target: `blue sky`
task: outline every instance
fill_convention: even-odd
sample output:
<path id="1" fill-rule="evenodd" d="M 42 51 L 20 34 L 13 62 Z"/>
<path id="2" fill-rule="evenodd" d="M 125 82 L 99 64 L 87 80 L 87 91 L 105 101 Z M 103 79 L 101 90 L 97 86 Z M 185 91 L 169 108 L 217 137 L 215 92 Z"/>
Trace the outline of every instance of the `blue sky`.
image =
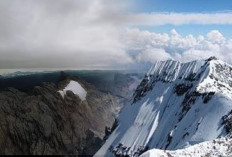
<path id="1" fill-rule="evenodd" d="M 163 13 L 161 12 L 170 13 L 182 13 L 186 14 L 191 13 L 211 13 L 230 12 L 231 14 L 232 8 L 232 1 L 230 0 L 134 0 L 133 9 L 132 11 L 136 13 Z M 195 36 L 207 34 L 209 31 L 214 30 L 218 30 L 227 38 L 232 38 L 232 25 L 230 24 L 211 24 L 207 25 L 195 24 L 186 24 L 177 26 L 170 24 L 166 25 L 156 26 L 139 26 L 138 28 L 142 30 L 148 30 L 153 32 L 164 33 L 168 33 L 171 29 L 175 29 L 182 35 L 186 35 L 191 34 Z"/>
<path id="2" fill-rule="evenodd" d="M 232 8 L 232 1 L 230 0 L 135 0 L 135 6 L 134 11 L 137 12 L 211 12 L 220 11 L 231 10 Z"/>

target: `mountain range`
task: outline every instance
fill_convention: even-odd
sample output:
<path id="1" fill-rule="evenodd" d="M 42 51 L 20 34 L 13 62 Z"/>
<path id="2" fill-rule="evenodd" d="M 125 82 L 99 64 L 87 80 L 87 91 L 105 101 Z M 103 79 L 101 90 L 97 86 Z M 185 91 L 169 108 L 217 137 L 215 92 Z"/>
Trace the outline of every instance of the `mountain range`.
<path id="1" fill-rule="evenodd" d="M 0 154 L 5 155 L 74 155 L 107 156 L 176 157 L 183 157 L 187 156 L 202 157 L 232 156 L 232 142 L 231 138 L 232 126 L 232 66 L 214 57 L 204 60 L 200 60 L 184 63 L 173 60 L 157 61 L 143 77 L 137 73 L 128 73 L 116 71 L 75 71 L 31 73 L 18 72 L 0 77 Z"/>
<path id="2" fill-rule="evenodd" d="M 63 72 L 57 72 L 53 73 L 42 73 L 22 75 L 23 74 L 6 77 L 2 76 L 0 86 L 0 154 L 3 155 L 92 155 L 100 148 L 106 137 L 111 132 L 110 128 L 115 124 L 115 118 L 120 110 L 124 106 L 124 102 L 129 98 L 131 92 L 136 88 L 138 80 L 134 79 L 134 75 L 127 74 L 103 72 L 105 75 L 101 74 L 99 75 L 94 72 L 85 72 L 84 76 L 79 77 L 74 74 Z M 108 84 L 112 86 L 109 88 L 102 87 Z M 101 76 L 100 82 L 97 76 Z M 124 81 L 118 81 L 122 77 Z M 114 92 L 116 88 L 118 89 L 116 93 Z"/>

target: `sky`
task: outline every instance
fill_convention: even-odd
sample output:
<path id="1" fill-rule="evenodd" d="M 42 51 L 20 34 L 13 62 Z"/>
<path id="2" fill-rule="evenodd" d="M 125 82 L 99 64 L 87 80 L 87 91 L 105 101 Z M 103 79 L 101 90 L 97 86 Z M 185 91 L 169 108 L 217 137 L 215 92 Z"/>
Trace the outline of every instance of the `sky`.
<path id="1" fill-rule="evenodd" d="M 134 1 L 136 4 L 133 11 L 136 12 L 214 12 L 230 10 L 232 5 L 232 2 L 229 0 L 219 0 L 221 1 L 215 0 L 187 0 L 189 1 L 183 0 L 136 0 Z"/>
<path id="2" fill-rule="evenodd" d="M 159 60 L 174 59 L 182 62 L 186 62 L 198 59 L 204 59 L 211 56 L 215 56 L 231 64 L 232 62 L 232 10 L 232 1 L 228 0 L 130 0 L 126 1 L 120 0 L 116 1 L 112 0 L 10 0 L 0 0 L 0 69 L 108 69 L 125 69 L 145 67 Z"/>
<path id="3" fill-rule="evenodd" d="M 207 13 L 226 12 L 230 12 L 232 7 L 232 1 L 228 0 L 191 0 L 185 1 L 187 0 L 173 0 L 175 1 L 169 0 L 136 0 L 136 6 L 134 6 L 134 12 L 140 13 L 144 12 L 148 13 L 161 12 L 167 12 L 188 13 Z M 194 35 L 205 34 L 211 30 L 216 29 L 223 33 L 226 37 L 231 38 L 232 36 L 231 29 L 231 25 L 197 25 L 191 24 L 193 25 L 182 25 L 177 27 L 176 29 L 183 35 L 193 34 Z M 154 27 L 150 26 L 146 26 L 140 27 L 140 29 L 163 33 L 174 28 L 174 26 L 172 25 L 165 25 L 161 26 Z"/>

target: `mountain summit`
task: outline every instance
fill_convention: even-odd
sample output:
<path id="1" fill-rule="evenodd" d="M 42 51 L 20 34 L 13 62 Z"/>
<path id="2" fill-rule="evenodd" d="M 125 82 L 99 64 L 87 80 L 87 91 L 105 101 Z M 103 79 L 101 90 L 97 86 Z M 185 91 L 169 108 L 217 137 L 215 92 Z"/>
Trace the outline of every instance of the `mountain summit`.
<path id="1" fill-rule="evenodd" d="M 230 133 L 232 124 L 231 112 L 232 106 L 232 67 L 228 64 L 214 57 L 204 60 L 199 60 L 186 63 L 182 63 L 177 61 L 171 60 L 156 62 L 147 73 L 135 92 L 133 101 L 124 108 L 118 118 L 118 126 L 110 136 L 102 147 L 95 156 L 101 155 L 110 156 L 118 155 L 129 156 L 138 156 L 147 150 L 152 148 L 172 150 L 180 149 L 206 141 L 213 140 L 220 137 L 225 137 Z"/>

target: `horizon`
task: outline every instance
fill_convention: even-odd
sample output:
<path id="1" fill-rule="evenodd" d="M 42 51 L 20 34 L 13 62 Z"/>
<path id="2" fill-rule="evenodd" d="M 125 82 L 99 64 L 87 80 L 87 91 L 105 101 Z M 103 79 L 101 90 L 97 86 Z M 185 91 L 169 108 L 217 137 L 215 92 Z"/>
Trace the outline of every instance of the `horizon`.
<path id="1" fill-rule="evenodd" d="M 66 68 L 30 68 L 12 69 L 0 69 L 0 76 L 7 76 L 7 75 L 19 72 L 24 73 L 28 73 L 26 72 L 33 73 L 49 73 L 65 71 L 118 71 L 122 72 L 122 71 L 131 73 L 135 72 L 140 73 L 144 73 L 148 72 L 150 68 L 152 68 L 154 64 L 159 61 L 157 61 L 154 61 L 156 62 L 150 64 L 150 66 L 139 68 L 138 67 L 129 69 L 127 68 L 122 69 L 108 68 L 94 68 L 96 69 L 90 68 L 79 68 L 81 69 L 75 68 L 70 68 L 72 67 Z M 170 60 L 177 61 L 184 64 L 186 63 L 193 62 L 198 60 L 202 60 L 203 61 L 211 58 L 214 57 L 218 60 L 224 61 L 214 56 L 210 56 L 210 57 L 202 59 L 197 59 L 190 61 L 181 61 L 173 59 L 172 58 L 163 60 L 158 60 L 162 62 L 164 62 Z M 232 64 L 225 62 L 226 63 L 232 66 Z"/>

